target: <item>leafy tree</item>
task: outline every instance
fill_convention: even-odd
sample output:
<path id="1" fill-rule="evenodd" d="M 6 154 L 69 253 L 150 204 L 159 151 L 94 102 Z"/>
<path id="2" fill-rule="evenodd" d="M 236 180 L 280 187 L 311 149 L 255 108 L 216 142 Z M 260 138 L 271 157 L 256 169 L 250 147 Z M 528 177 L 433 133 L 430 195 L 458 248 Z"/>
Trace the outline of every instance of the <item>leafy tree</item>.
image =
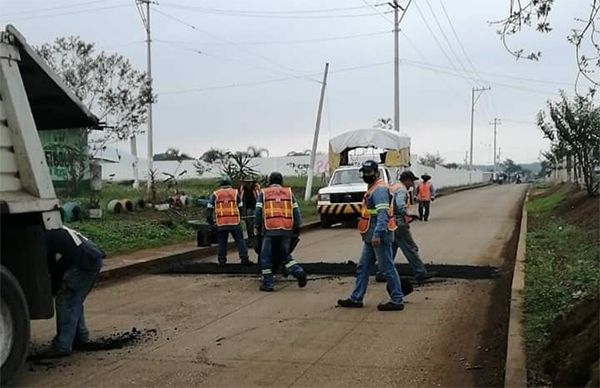
<path id="1" fill-rule="evenodd" d="M 253 177 L 257 175 L 258 171 L 254 169 L 255 165 L 251 165 L 252 159 L 247 152 L 239 151 L 236 152 L 228 153 L 226 160 L 225 159 L 223 163 L 221 169 L 222 174 L 226 175 L 230 177 L 235 180 L 241 180 L 248 177 Z"/>
<path id="2" fill-rule="evenodd" d="M 419 157 L 418 162 L 423 165 L 430 167 L 435 168 L 436 165 L 443 165 L 445 160 L 439 153 L 434 154 L 436 155 L 430 153 L 426 153 L 423 157 Z"/>
<path id="3" fill-rule="evenodd" d="M 564 92 L 561 92 L 561 97 L 558 102 L 548 101 L 548 114 L 542 110 L 538 114 L 538 127 L 553 144 L 553 152 L 559 157 L 572 156 L 581 169 L 586 189 L 590 196 L 598 194 L 598 185 L 595 181 L 594 168 L 600 165 L 600 107 L 595 105 L 591 95 L 584 96 L 578 95 L 572 100 L 568 99 Z"/>
<path id="4" fill-rule="evenodd" d="M 257 158 L 268 157 L 270 154 L 269 150 L 265 148 L 261 148 L 254 146 L 249 146 L 247 149 L 246 153 L 249 157 L 253 158 Z"/>
<path id="5" fill-rule="evenodd" d="M 553 4 L 556 0 L 509 0 L 509 14 L 505 19 L 490 23 L 500 25 L 498 32 L 507 51 L 517 58 L 525 58 L 531 60 L 539 60 L 542 54 L 540 51 L 525 52 L 522 48 L 515 49 L 509 45 L 508 38 L 528 28 L 532 28 L 541 33 L 548 33 L 552 30 L 549 19 Z M 600 45 L 597 41 L 597 35 L 600 31 L 596 24 L 600 20 L 598 16 L 600 12 L 600 0 L 588 0 L 589 7 L 581 18 L 576 19 L 577 24 L 566 38 L 574 47 L 574 55 L 579 71 L 575 86 L 576 88 L 581 75 L 596 87 L 600 85 L 596 70 L 600 65 Z"/>
<path id="6" fill-rule="evenodd" d="M 152 157 L 154 161 L 175 161 L 190 160 L 195 159 L 183 152 L 178 149 L 174 148 L 169 148 L 163 153 L 156 154 Z"/>
<path id="7" fill-rule="evenodd" d="M 288 152 L 286 156 L 310 156 L 312 152 L 311 150 L 307 149 L 308 150 L 300 151 L 301 152 L 296 151 L 292 151 Z"/>
<path id="8" fill-rule="evenodd" d="M 381 129 L 385 129 L 389 130 L 393 129 L 393 120 L 390 118 L 378 118 L 375 123 L 374 128 Z"/>
<path id="9" fill-rule="evenodd" d="M 77 36 L 57 38 L 53 43 L 46 43 L 37 48 L 37 52 L 62 79 L 81 101 L 105 123 L 105 130 L 100 134 L 90 138 L 92 155 L 104 149 L 107 144 L 128 139 L 133 135 L 140 132 L 140 126 L 147 121 L 149 103 L 155 100 L 150 87 L 149 79 L 146 73 L 135 69 L 128 59 L 118 54 L 108 54 L 103 51 L 97 52 L 94 43 L 87 43 Z"/>
<path id="10" fill-rule="evenodd" d="M 214 148 L 212 148 L 207 151 L 199 158 L 206 163 L 212 164 L 213 163 L 224 160 L 227 157 L 228 151 L 226 151 Z"/>
<path id="11" fill-rule="evenodd" d="M 461 167 L 456 163 L 452 162 L 453 163 L 448 163 L 443 166 L 447 168 L 450 169 L 457 169 Z"/>

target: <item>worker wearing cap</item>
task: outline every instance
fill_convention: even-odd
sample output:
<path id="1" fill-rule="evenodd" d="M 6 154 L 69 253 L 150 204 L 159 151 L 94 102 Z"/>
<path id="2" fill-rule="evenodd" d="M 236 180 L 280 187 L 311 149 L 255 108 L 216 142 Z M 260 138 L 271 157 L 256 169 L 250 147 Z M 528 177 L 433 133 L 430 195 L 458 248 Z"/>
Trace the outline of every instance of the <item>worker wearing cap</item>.
<path id="1" fill-rule="evenodd" d="M 259 256 L 261 272 L 261 280 L 260 291 L 273 292 L 273 257 L 276 250 L 283 259 L 283 264 L 288 272 L 297 279 L 299 288 L 305 287 L 307 283 L 307 277 L 305 271 L 292 257 L 290 253 L 290 246 L 294 235 L 299 235 L 302 225 L 302 220 L 298 204 L 292 192 L 291 188 L 283 186 L 283 175 L 278 172 L 272 172 L 268 179 L 269 186 L 261 190 L 256 203 L 255 224 L 257 231 L 257 235 L 263 236 L 261 252 Z"/>
<path id="2" fill-rule="evenodd" d="M 45 235 L 47 257 L 53 293 L 55 297 L 57 335 L 53 339 L 50 350 L 43 356 L 52 357 L 68 356 L 74 349 L 83 349 L 89 340 L 89 332 L 86 326 L 84 315 L 84 302 L 94 283 L 101 269 L 105 253 L 89 240 L 76 231 L 63 226 L 59 229 L 47 231 Z"/>
<path id="3" fill-rule="evenodd" d="M 419 179 L 410 171 L 403 171 L 400 176 L 400 183 L 395 184 L 390 187 L 390 192 L 393 194 L 394 212 L 397 228 L 394 233 L 393 256 L 395 258 L 398 248 L 402 251 L 408 262 L 412 270 L 416 280 L 421 282 L 435 276 L 436 272 L 428 272 L 419 256 L 418 247 L 411 234 L 409 225 L 413 218 L 407 214 L 407 208 L 410 198 L 409 188 L 414 186 L 414 182 Z"/>
<path id="4" fill-rule="evenodd" d="M 349 299 L 341 299 L 336 303 L 341 307 L 363 307 L 363 298 L 366 293 L 371 266 L 377 261 L 379 270 L 385 277 L 387 281 L 387 289 L 390 297 L 390 301 L 378 305 L 378 311 L 399 311 L 404 309 L 400 277 L 394 265 L 392 253 L 392 247 L 394 236 L 393 232 L 396 228 L 391 199 L 388 185 L 381 179 L 377 162 L 370 160 L 363 163 L 359 171 L 362 175 L 362 179 L 368 184 L 368 189 L 364 196 L 358 228 L 362 236 L 363 244 L 362 252 L 356 272 L 356 280 L 354 290 Z"/>
<path id="5" fill-rule="evenodd" d="M 434 201 L 436 196 L 436 192 L 435 188 L 430 181 L 431 177 L 426 173 L 421 176 L 422 180 L 416 187 L 416 198 L 419 204 L 418 205 L 419 219 L 423 221 L 427 222 L 429 217 L 430 211 L 430 204 Z"/>
<path id="6" fill-rule="evenodd" d="M 247 249 L 240 224 L 241 222 L 240 210 L 243 204 L 237 189 L 232 188 L 232 184 L 229 177 L 223 177 L 220 182 L 220 187 L 211 194 L 207 207 L 207 220 L 210 225 L 216 225 L 218 241 L 218 262 L 222 265 L 226 264 L 227 260 L 227 246 L 229 235 L 231 234 L 237 246 L 240 259 L 242 265 L 250 265 L 253 263 L 249 260 Z"/>
<path id="7" fill-rule="evenodd" d="M 254 178 L 250 177 L 244 179 L 240 191 L 240 196 L 243 203 L 243 215 L 245 223 L 247 235 L 248 245 L 253 247 L 254 243 L 254 218 L 257 200 L 260 193 L 260 185 Z"/>

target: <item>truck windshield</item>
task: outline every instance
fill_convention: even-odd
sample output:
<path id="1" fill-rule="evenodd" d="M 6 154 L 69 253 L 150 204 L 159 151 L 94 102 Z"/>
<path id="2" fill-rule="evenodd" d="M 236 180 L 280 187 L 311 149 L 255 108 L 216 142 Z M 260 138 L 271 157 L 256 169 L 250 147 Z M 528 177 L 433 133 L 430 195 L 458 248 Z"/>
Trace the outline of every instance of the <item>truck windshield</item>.
<path id="1" fill-rule="evenodd" d="M 341 170 L 335 171 L 332 177 L 330 185 L 340 185 L 349 184 L 364 183 L 361 177 L 358 169 L 349 169 L 345 170 Z"/>

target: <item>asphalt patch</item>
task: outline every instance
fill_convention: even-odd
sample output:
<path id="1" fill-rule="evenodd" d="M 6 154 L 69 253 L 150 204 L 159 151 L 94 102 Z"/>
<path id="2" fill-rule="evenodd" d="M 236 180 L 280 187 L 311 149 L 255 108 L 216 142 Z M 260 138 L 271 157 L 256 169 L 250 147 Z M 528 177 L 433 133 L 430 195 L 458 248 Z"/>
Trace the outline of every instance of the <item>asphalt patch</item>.
<path id="1" fill-rule="evenodd" d="M 117 350 L 143 343 L 158 340 L 158 333 L 156 329 L 138 329 L 134 327 L 130 330 L 116 333 L 108 336 L 102 336 L 91 340 L 84 344 L 74 347 L 74 352 L 89 352 Z M 43 366 L 52 366 L 46 361 L 53 359 L 66 358 L 58 356 L 49 353 L 49 345 L 45 350 L 39 351 L 33 351 L 26 360 L 36 365 Z"/>
<path id="2" fill-rule="evenodd" d="M 260 271 L 258 266 L 243 266 L 240 264 L 232 264 L 220 265 L 216 263 L 196 262 L 183 262 L 170 265 L 166 270 L 160 273 L 175 274 L 217 274 L 240 275 L 258 275 Z M 497 267 L 487 266 L 454 265 L 444 264 L 426 264 L 427 271 L 437 271 L 437 277 L 442 278 L 471 279 L 485 279 L 496 278 L 500 276 L 500 272 Z M 300 263 L 303 269 L 310 275 L 355 276 L 356 270 L 356 263 L 352 261 L 347 261 L 340 263 L 320 262 Z M 400 276 L 412 276 L 412 270 L 408 264 L 395 264 Z M 376 270 L 375 266 L 371 270 L 371 274 L 374 275 Z"/>

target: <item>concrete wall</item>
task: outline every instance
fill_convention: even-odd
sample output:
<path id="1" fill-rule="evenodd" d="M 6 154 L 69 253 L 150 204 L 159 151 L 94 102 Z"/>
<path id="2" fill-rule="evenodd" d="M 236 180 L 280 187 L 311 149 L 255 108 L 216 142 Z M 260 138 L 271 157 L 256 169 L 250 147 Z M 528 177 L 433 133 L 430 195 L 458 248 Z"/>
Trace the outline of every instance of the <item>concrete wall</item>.
<path id="1" fill-rule="evenodd" d="M 433 168 L 419 164 L 417 156 L 413 155 L 411 159 L 411 170 L 418 176 L 427 173 L 432 176 L 432 181 L 437 188 L 466 185 L 470 183 L 476 183 L 483 182 L 489 179 L 481 170 L 469 171 L 462 169 L 449 169 L 439 165 Z M 250 165 L 262 175 L 267 175 L 273 171 L 279 171 L 285 176 L 305 176 L 310 160 L 310 156 L 297 156 L 293 157 L 254 158 Z M 204 164 L 207 171 L 201 176 L 197 174 L 193 159 L 180 163 L 173 161 L 154 161 L 154 167 L 159 173 L 159 178 L 164 178 L 163 173 L 177 174 L 186 171 L 181 179 L 204 178 L 220 177 L 220 166 Z M 124 158 L 118 163 L 102 162 L 102 173 L 103 179 L 116 181 L 133 180 L 132 161 Z M 328 173 L 328 158 L 325 154 L 316 156 L 315 174 L 318 178 Z M 146 169 L 147 164 L 146 160 L 139 160 L 140 179 L 145 180 L 147 176 Z"/>

